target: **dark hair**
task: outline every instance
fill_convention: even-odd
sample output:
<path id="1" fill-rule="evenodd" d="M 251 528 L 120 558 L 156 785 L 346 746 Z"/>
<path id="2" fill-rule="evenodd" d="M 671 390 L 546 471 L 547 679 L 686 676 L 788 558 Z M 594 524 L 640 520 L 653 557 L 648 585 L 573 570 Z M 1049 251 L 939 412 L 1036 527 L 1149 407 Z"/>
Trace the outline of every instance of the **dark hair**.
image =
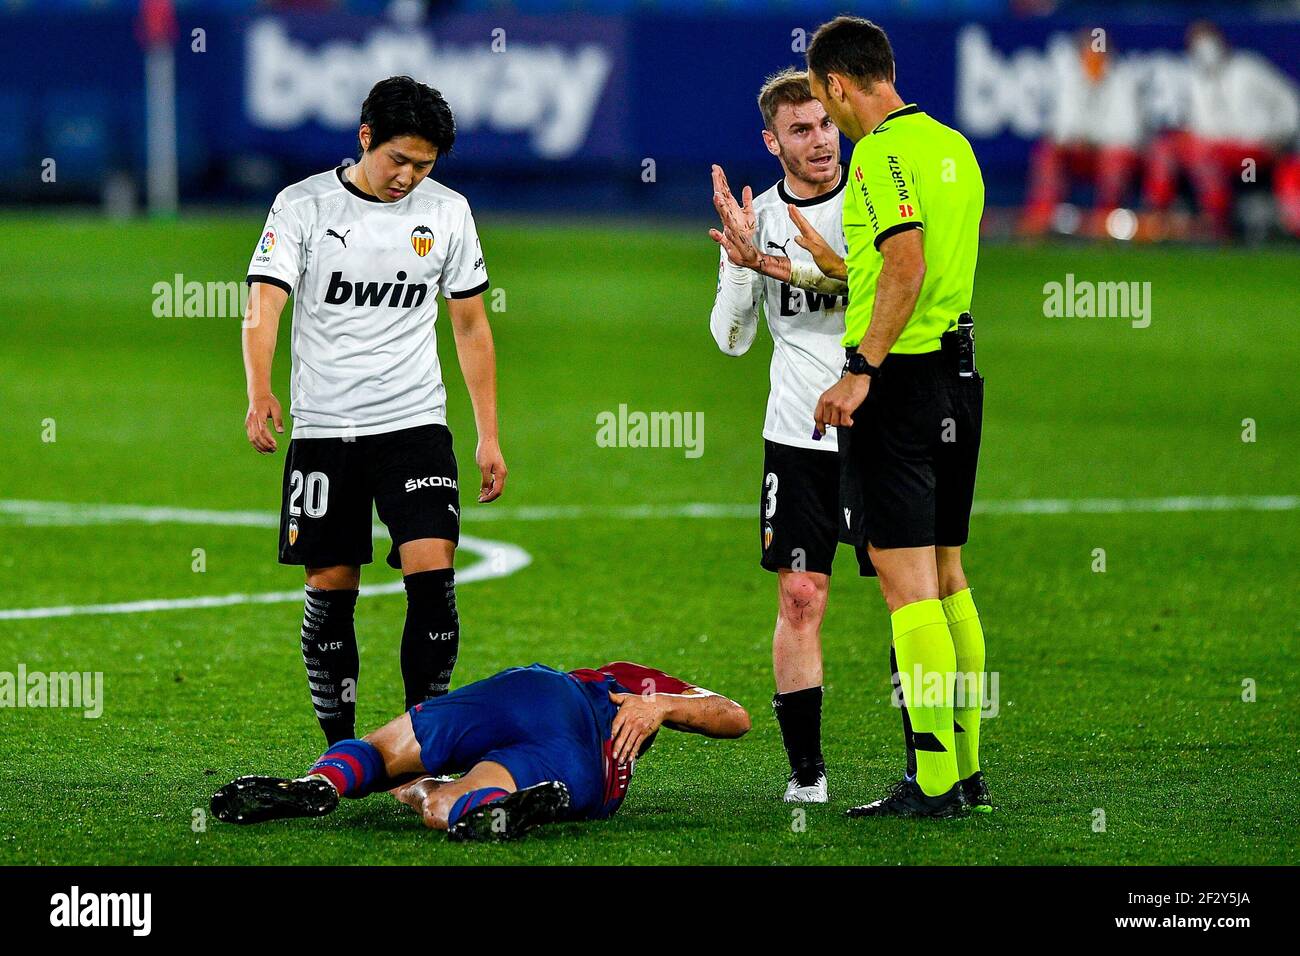
<path id="1" fill-rule="evenodd" d="M 814 99 L 810 89 L 806 72 L 788 68 L 766 78 L 758 97 L 758 103 L 765 127 L 775 133 L 774 124 L 775 113 L 781 104 L 796 106 Z"/>
<path id="2" fill-rule="evenodd" d="M 455 121 L 449 106 L 440 91 L 404 75 L 381 80 L 372 87 L 361 108 L 360 123 L 371 127 L 371 150 L 397 136 L 412 135 L 425 139 L 435 147 L 439 158 L 450 153 L 455 139 Z"/>
<path id="3" fill-rule="evenodd" d="M 848 16 L 840 16 L 818 27 L 806 51 L 809 71 L 815 73 L 823 84 L 831 72 L 850 78 L 865 88 L 878 81 L 894 82 L 894 57 L 889 40 L 883 29 L 867 19 Z"/>

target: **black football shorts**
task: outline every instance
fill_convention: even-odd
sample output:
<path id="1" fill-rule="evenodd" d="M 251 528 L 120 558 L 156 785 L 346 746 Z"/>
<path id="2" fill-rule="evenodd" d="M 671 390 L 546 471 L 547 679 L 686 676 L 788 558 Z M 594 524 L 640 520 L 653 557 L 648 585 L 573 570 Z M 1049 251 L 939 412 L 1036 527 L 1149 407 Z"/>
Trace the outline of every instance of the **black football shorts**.
<path id="1" fill-rule="evenodd" d="M 859 547 L 860 564 L 868 542 L 879 549 L 931 546 L 960 546 L 967 542 L 981 436 L 984 380 L 977 374 L 965 379 L 958 375 L 954 356 L 947 349 L 918 355 L 889 354 L 862 405 L 854 414 L 854 426 L 837 430 L 840 465 L 839 539 Z M 863 575 L 875 573 L 868 565 L 862 568 Z"/>
<path id="2" fill-rule="evenodd" d="M 838 504 L 839 463 L 835 453 L 791 446 L 765 440 L 764 475 L 760 501 L 761 566 L 770 571 L 789 569 L 831 574 L 838 538 L 836 515 Z"/>
<path id="3" fill-rule="evenodd" d="M 373 561 L 372 503 L 392 539 L 387 564 L 400 569 L 399 545 L 416 539 L 437 538 L 458 542 L 460 506 L 456 463 L 450 431 L 446 426 L 434 424 L 351 438 L 295 438 L 290 441 L 285 463 L 280 528 L 279 562 L 316 568 L 341 565 L 360 566 Z"/>

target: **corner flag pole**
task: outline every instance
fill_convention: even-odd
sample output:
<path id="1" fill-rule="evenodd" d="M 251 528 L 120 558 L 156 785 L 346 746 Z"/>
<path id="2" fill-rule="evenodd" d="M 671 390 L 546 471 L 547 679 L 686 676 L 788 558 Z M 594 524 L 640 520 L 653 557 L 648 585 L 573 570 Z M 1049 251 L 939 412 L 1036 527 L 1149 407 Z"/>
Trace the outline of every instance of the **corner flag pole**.
<path id="1" fill-rule="evenodd" d="M 175 216 L 178 206 L 177 141 L 174 46 L 177 34 L 177 24 L 172 0 L 141 0 L 137 34 L 145 50 L 147 177 L 147 195 L 149 212 L 156 217 Z"/>

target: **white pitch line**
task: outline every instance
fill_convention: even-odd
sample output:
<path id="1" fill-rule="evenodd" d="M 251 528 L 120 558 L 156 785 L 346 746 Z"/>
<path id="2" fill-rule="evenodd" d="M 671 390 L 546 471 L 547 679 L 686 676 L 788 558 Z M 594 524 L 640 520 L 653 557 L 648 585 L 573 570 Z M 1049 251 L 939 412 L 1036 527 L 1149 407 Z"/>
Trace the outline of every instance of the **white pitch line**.
<path id="1" fill-rule="evenodd" d="M 100 604 L 0 610 L 0 620 L 25 620 L 88 615 L 142 613 L 173 610 L 200 609 L 249 604 L 298 602 L 304 598 L 302 588 L 291 591 L 239 594 L 173 599 L 160 599 Z M 369 596 L 400 592 L 404 583 L 397 581 L 374 586 L 365 586 L 360 590 L 363 595 Z"/>
<path id="2" fill-rule="evenodd" d="M 122 523 L 211 525 L 278 528 L 278 516 L 268 512 L 211 510 L 130 505 L 106 505 L 0 499 L 0 522 L 35 526 L 116 524 Z M 1150 498 L 1039 499 L 975 501 L 973 513 L 988 515 L 1036 515 L 1194 512 L 1209 511 L 1284 511 L 1300 509 L 1300 495 L 1266 496 L 1190 496 Z M 591 518 L 631 520 L 673 518 L 721 519 L 750 519 L 756 506 L 738 503 L 685 503 L 661 505 L 483 506 L 471 505 L 462 512 L 464 521 L 510 521 L 527 522 Z M 382 525 L 375 525 L 376 538 L 387 534 Z"/>
<path id="3" fill-rule="evenodd" d="M 84 526 L 129 523 L 161 524 L 166 523 L 217 526 L 275 528 L 279 524 L 277 515 L 259 512 L 202 510 L 121 505 L 80 505 L 73 503 L 12 500 L 0 500 L 0 520 L 5 516 L 19 519 L 16 523 L 31 526 Z M 246 593 L 109 603 L 0 610 L 0 620 L 25 620 L 88 615 L 142 613 L 172 610 L 200 609 L 249 604 L 288 603 L 302 601 L 302 589 L 289 591 Z M 509 543 L 461 535 L 459 549 L 482 559 L 457 573 L 457 584 L 464 584 L 511 575 L 531 563 L 531 557 L 524 549 Z M 401 580 L 374 585 L 363 585 L 359 592 L 365 597 L 399 593 L 405 589 Z M 387 530 L 380 524 L 373 528 L 374 537 L 387 536 Z"/>
<path id="4" fill-rule="evenodd" d="M 1193 496 L 1123 499 L 1118 498 L 1084 499 L 1036 499 L 974 502 L 974 514 L 1003 515 L 1037 514 L 1044 515 L 1067 514 L 1093 514 L 1258 511 L 1283 511 L 1300 509 L 1300 495 L 1283 495 L 1279 496 Z"/>
<path id="5" fill-rule="evenodd" d="M 0 499 L 0 522 L 30 526 L 86 526 L 132 523 L 278 528 L 278 515 L 264 512 L 211 510 L 131 505 L 111 505 Z M 1272 496 L 1190 496 L 1155 498 L 1033 499 L 975 502 L 974 513 L 990 515 L 1038 515 L 1263 511 L 1286 511 L 1300 509 L 1300 495 Z M 464 517 L 471 520 L 530 521 L 567 520 L 593 517 L 626 520 L 676 518 L 739 519 L 752 517 L 754 507 L 745 504 L 689 503 L 675 505 L 486 507 L 465 512 Z M 124 602 L 118 603 L 0 610 L 0 620 L 37 619 L 92 614 L 136 613 L 254 604 L 295 602 L 302 599 L 302 590 Z M 460 548 L 483 558 L 457 575 L 459 584 L 506 576 L 530 564 L 531 556 L 517 545 L 462 535 Z M 404 588 L 401 581 L 362 586 L 362 596 L 398 593 Z M 376 538 L 386 536 L 387 530 L 377 523 L 372 530 Z"/>
<path id="6" fill-rule="evenodd" d="M 1036 499 L 975 501 L 973 514 L 994 515 L 1032 515 L 1140 513 L 1217 511 L 1283 511 L 1300 509 L 1300 495 L 1284 496 L 1195 496 L 1123 499 Z M 757 507 L 751 504 L 685 503 L 670 505 L 516 507 L 484 509 L 464 512 L 467 520 L 536 521 L 592 518 L 633 520 L 670 518 L 751 519 Z"/>
<path id="7" fill-rule="evenodd" d="M 100 604 L 0 610 L 0 620 L 25 620 L 88 615 L 142 613 L 173 610 L 203 609 L 238 605 L 300 602 L 303 598 L 303 589 L 299 588 L 289 591 L 233 594 L 172 599 L 159 599 Z M 456 584 L 465 584 L 509 575 L 531 563 L 531 555 L 515 545 L 467 536 L 461 536 L 460 549 L 482 556 L 482 560 L 456 573 Z M 404 590 L 404 583 L 399 580 L 375 585 L 361 585 L 360 596 L 367 597 L 399 593 Z"/>

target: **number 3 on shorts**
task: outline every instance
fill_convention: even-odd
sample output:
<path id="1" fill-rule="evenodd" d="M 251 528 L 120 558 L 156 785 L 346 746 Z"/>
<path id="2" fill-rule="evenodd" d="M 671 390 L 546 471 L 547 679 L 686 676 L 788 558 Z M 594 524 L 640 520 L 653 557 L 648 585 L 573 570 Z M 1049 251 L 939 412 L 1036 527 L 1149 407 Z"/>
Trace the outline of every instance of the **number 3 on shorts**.
<path id="1" fill-rule="evenodd" d="M 319 518 L 326 514 L 328 506 L 329 479 L 326 474 L 319 472 L 311 472 L 304 477 L 302 471 L 294 470 L 290 476 L 289 514 L 296 517 L 305 513 L 308 517 Z M 302 504 L 298 505 L 301 498 Z"/>
<path id="2" fill-rule="evenodd" d="M 774 516 L 777 505 L 777 495 L 779 480 L 776 472 L 769 472 L 766 476 L 765 483 L 766 495 L 765 512 L 764 517 L 769 519 Z"/>

